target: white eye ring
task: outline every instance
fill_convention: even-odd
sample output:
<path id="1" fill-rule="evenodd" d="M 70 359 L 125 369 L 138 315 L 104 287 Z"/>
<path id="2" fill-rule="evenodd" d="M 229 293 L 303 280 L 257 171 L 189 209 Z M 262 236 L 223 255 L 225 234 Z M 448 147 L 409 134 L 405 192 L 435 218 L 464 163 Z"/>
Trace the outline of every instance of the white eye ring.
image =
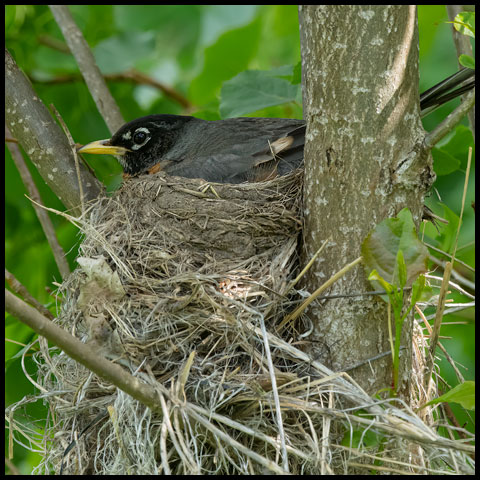
<path id="1" fill-rule="evenodd" d="M 139 127 L 141 128 L 136 129 L 133 135 L 133 140 L 134 144 L 131 146 L 132 150 L 137 150 L 144 146 L 147 142 L 151 139 L 150 132 L 147 128 L 143 127 Z M 145 139 L 146 140 L 138 142 L 138 140 L 142 138 L 144 135 Z M 144 134 L 142 135 L 137 135 L 139 134 Z"/>

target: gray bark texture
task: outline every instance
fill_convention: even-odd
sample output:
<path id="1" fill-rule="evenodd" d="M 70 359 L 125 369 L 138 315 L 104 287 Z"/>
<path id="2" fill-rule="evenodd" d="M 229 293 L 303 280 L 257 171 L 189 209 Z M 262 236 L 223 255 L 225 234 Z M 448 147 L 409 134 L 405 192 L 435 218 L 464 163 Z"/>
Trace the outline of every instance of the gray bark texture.
<path id="1" fill-rule="evenodd" d="M 348 263 L 360 256 L 361 243 L 372 228 L 386 218 L 394 216 L 404 207 L 410 208 L 417 226 L 421 222 L 424 194 L 434 180 L 430 156 L 421 145 L 425 134 L 420 121 L 418 93 L 418 39 L 416 7 L 399 5 L 373 6 L 308 5 L 300 7 L 304 117 L 308 124 L 305 152 L 305 236 L 304 261 L 308 261 L 325 240 L 329 239 L 328 245 L 310 271 L 305 287 L 312 292 Z M 308 312 L 314 323 L 314 332 L 310 338 L 314 357 L 338 372 L 390 349 L 386 303 L 377 297 L 365 296 L 326 300 L 314 303 Z M 392 357 L 388 355 L 349 372 L 353 378 L 371 394 L 392 384 Z M 346 294 L 371 290 L 362 266 L 358 266 L 331 287 L 325 294 Z M 401 395 L 408 397 L 411 366 L 411 347 L 412 317 L 404 323 L 402 343 L 406 348 L 402 353 L 399 382 Z"/>
<path id="2" fill-rule="evenodd" d="M 9 52 L 5 49 L 5 110 L 6 124 L 13 135 L 18 141 L 37 169 L 41 176 L 65 206 L 75 214 L 80 214 L 80 194 L 79 181 L 77 177 L 72 149 L 67 138 L 60 127 L 54 120 L 45 106 L 36 94 L 31 84 L 24 74 L 18 67 Z M 102 192 L 103 188 L 98 180 L 86 169 L 84 165 L 80 163 L 79 167 L 83 190 L 84 200 L 89 200 L 95 198 Z"/>

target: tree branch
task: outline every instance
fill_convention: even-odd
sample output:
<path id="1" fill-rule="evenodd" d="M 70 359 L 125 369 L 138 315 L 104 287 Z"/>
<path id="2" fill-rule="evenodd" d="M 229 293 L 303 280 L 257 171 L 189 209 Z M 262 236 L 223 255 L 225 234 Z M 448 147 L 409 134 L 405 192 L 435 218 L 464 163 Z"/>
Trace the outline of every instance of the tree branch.
<path id="1" fill-rule="evenodd" d="M 69 10 L 67 5 L 50 5 L 50 8 L 61 31 L 76 61 L 99 111 L 106 123 L 109 129 L 111 134 L 115 133 L 125 122 L 116 103 L 109 90 L 95 61 L 93 54 L 88 45 L 81 31 L 76 24 Z"/>
<path id="2" fill-rule="evenodd" d="M 452 23 L 451 28 L 452 30 L 452 35 L 457 52 L 458 57 L 463 54 L 473 56 L 472 46 L 469 37 L 458 32 Z M 465 10 L 469 10 L 463 5 L 446 5 L 446 7 L 449 19 L 452 22 L 454 21 L 457 14 Z M 475 112 L 473 109 L 468 112 L 468 116 L 472 133 L 475 139 Z M 459 62 L 459 66 L 462 67 L 462 66 Z"/>
<path id="3" fill-rule="evenodd" d="M 106 81 L 119 82 L 127 82 L 139 85 L 147 85 L 159 90 L 167 97 L 181 106 L 186 112 L 191 111 L 194 107 L 188 99 L 175 89 L 135 69 L 132 69 L 127 71 L 111 74 L 106 74 L 102 76 Z M 29 74 L 32 82 L 47 85 L 54 85 L 78 81 L 82 80 L 82 75 L 75 73 L 61 75 L 48 79 L 41 79 Z"/>
<path id="4" fill-rule="evenodd" d="M 65 253 L 60 245 L 56 236 L 55 230 L 48 214 L 45 210 L 33 204 L 35 212 L 45 234 L 45 236 L 49 244 L 59 271 L 64 280 L 69 275 L 70 271 L 68 263 L 65 257 Z M 17 144 L 13 142 L 8 142 L 7 145 L 19 173 L 30 197 L 38 203 L 43 204 L 40 194 L 30 173 L 27 167 Z M 5 133 L 6 137 L 12 136 L 7 126 L 5 126 Z"/>
<path id="5" fill-rule="evenodd" d="M 50 114 L 33 89 L 31 84 L 18 67 L 9 52 L 5 49 L 5 107 L 6 123 L 14 137 L 18 140 L 38 170 L 41 176 L 67 208 L 73 210 L 74 214 L 80 213 L 80 191 L 77 177 L 71 173 L 75 170 L 73 154 L 67 139 L 58 125 L 52 119 Z M 80 168 L 82 185 L 85 193 L 85 200 L 96 198 L 103 189 L 100 183 L 82 164 Z"/>
<path id="6" fill-rule="evenodd" d="M 5 289 L 5 305 L 8 312 L 30 327 L 38 334 L 45 337 L 59 347 L 69 356 L 103 379 L 111 383 L 152 409 L 157 410 L 159 406 L 158 396 L 154 388 L 140 381 L 118 365 L 108 360 L 99 354 L 97 350 L 77 339 L 49 320 L 9 291 Z"/>
<path id="7" fill-rule="evenodd" d="M 15 276 L 5 268 L 5 280 L 13 291 L 24 298 L 28 303 L 32 305 L 47 318 L 50 320 L 53 320 L 54 316 L 48 309 L 35 298 L 34 298 L 23 284 L 15 278 Z"/>
<path id="8" fill-rule="evenodd" d="M 427 150 L 431 149 L 458 124 L 465 114 L 472 108 L 475 103 L 475 88 L 465 96 L 464 101 L 442 122 L 433 130 L 425 136 L 424 145 Z"/>

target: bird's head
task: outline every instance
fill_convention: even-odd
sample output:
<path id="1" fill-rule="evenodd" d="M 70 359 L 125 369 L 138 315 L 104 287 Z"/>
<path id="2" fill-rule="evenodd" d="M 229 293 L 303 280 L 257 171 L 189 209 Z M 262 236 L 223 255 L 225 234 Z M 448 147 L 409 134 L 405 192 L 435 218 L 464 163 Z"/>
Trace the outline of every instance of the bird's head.
<path id="1" fill-rule="evenodd" d="M 151 115 L 134 120 L 122 126 L 110 139 L 94 141 L 80 148 L 78 153 L 101 154 L 110 154 L 118 157 L 125 173 L 133 175 L 142 173 L 161 161 L 163 156 L 170 150 L 177 140 L 180 131 L 185 124 L 194 118 L 192 117 L 163 114 L 165 115 Z"/>

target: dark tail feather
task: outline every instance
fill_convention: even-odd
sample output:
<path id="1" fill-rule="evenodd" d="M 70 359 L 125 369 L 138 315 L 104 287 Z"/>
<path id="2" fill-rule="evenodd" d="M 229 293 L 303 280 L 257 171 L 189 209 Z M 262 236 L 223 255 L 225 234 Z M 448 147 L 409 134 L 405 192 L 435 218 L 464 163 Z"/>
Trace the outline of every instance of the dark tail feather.
<path id="1" fill-rule="evenodd" d="M 421 116 L 423 117 L 445 103 L 461 95 L 475 87 L 475 70 L 467 68 L 463 68 L 436 85 L 427 90 L 420 95 Z"/>

